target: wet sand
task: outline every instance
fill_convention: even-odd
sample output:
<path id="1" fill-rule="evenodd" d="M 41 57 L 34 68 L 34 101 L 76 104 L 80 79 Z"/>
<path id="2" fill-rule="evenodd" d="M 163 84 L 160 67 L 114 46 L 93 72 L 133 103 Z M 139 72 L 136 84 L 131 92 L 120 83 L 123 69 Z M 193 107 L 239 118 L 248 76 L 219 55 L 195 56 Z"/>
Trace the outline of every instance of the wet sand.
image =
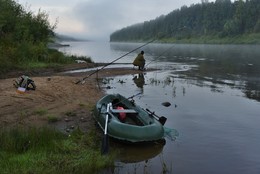
<path id="1" fill-rule="evenodd" d="M 92 72 L 90 72 L 67 74 L 62 73 L 65 71 L 92 67 L 95 65 L 81 64 L 71 64 L 63 67 L 58 70 L 49 69 L 31 73 L 21 72 L 14 72 L 8 75 L 11 78 L 0 79 L 0 125 L 2 129 L 20 126 L 29 127 L 34 126 L 49 126 L 56 127 L 65 132 L 69 132 L 78 127 L 85 131 L 91 128 L 94 124 L 94 120 L 92 119 L 91 112 L 99 98 L 105 94 L 100 80 L 96 80 L 106 77 L 129 74 L 135 74 L 139 72 L 138 70 L 131 68 L 115 68 L 102 70 L 90 76 L 82 83 L 76 84 L 76 82 L 87 76 Z M 14 80 L 23 74 L 29 76 L 36 83 L 36 90 L 28 90 L 24 93 L 18 93 L 16 88 L 13 85 Z"/>

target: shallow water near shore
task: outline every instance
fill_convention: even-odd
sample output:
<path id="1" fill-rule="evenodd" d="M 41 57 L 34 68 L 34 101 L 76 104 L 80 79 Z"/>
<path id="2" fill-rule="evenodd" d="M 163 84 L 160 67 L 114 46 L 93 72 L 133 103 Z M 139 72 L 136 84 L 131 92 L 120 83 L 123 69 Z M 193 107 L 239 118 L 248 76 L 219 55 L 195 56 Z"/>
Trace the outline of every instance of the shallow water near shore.
<path id="1" fill-rule="evenodd" d="M 105 78 L 103 83 L 107 93 L 119 93 L 127 97 L 140 93 L 142 93 L 134 98 L 135 102 L 143 108 L 153 111 L 158 115 L 168 117 L 165 127 L 177 130 L 179 134 L 176 140 L 165 138 L 165 144 L 158 144 L 131 146 L 112 141 L 110 148 L 120 149 L 121 154 L 115 163 L 116 167 L 110 170 L 110 173 L 198 173 L 255 174 L 260 173 L 260 155 L 258 151 L 260 144 L 260 78 L 259 74 L 260 68 L 260 52 L 257 46 L 233 45 L 185 45 L 163 44 L 151 44 L 144 48 L 146 60 L 148 65 L 146 68 L 155 68 L 161 70 L 150 72 L 142 72 L 135 74 Z M 141 44 L 119 44 L 113 43 L 106 47 L 99 45 L 99 50 L 106 50 L 103 56 L 100 51 L 96 54 L 99 58 L 110 54 L 115 59 Z M 127 56 L 122 62 L 130 63 L 137 52 Z M 170 106 L 166 107 L 161 104 L 168 101 Z M 102 60 L 110 62 L 110 58 Z M 92 56 L 96 55 L 93 49 Z"/>
<path id="2" fill-rule="evenodd" d="M 166 138 L 166 144 L 158 155 L 142 161 L 143 165 L 132 164 L 124 163 L 124 165 L 131 174 L 131 169 L 137 170 L 141 173 L 144 169 L 149 173 L 159 173 L 163 171 L 165 167 L 172 173 L 177 172 L 192 173 L 196 171 L 196 173 L 241 173 L 257 173 L 260 162 L 259 156 L 257 154 L 258 148 L 260 144 L 260 137 L 258 124 L 260 120 L 259 115 L 260 111 L 259 102 L 245 98 L 245 94 L 240 90 L 226 84 L 221 84 L 215 85 L 209 81 L 205 81 L 201 83 L 194 80 L 188 80 L 184 78 L 167 76 L 167 72 L 153 72 L 144 74 L 144 84 L 142 88 L 140 84 L 135 83 L 134 76 L 140 76 L 140 74 L 134 75 L 116 77 L 108 83 L 112 88 L 106 92 L 111 93 L 118 93 L 128 96 L 142 91 L 142 95 L 135 98 L 136 103 L 142 107 L 147 108 L 153 111 L 157 114 L 167 117 L 166 127 L 176 129 L 180 134 L 174 142 Z M 166 101 L 171 103 L 171 107 L 166 107 L 161 104 Z M 141 157 L 143 153 L 138 153 L 137 158 Z M 151 155 L 155 149 L 150 149 Z M 148 164 L 143 163 L 148 159 Z M 146 169 L 147 165 L 151 167 Z M 129 151 L 126 147 L 125 151 Z M 137 169 L 135 165 L 139 166 Z"/>

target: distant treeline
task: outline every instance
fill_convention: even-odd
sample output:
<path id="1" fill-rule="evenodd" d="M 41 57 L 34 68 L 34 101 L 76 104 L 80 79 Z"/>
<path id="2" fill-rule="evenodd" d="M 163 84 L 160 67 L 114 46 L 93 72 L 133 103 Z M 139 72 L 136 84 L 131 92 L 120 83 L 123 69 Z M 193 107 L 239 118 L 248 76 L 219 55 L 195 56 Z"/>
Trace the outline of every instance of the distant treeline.
<path id="1" fill-rule="evenodd" d="M 110 41 L 142 41 L 158 38 L 162 41 L 171 41 L 175 42 L 179 40 L 186 40 L 197 38 L 215 38 L 219 39 L 228 38 L 240 37 L 244 35 L 254 38 L 254 37 L 258 37 L 258 41 L 259 43 L 260 23 L 260 0 L 240 0 L 233 2 L 229 0 L 218 0 L 209 3 L 207 0 L 202 0 L 202 4 L 196 4 L 189 6 L 191 7 L 184 6 L 179 9 L 173 11 L 167 15 L 163 15 L 155 19 L 124 28 L 115 32 L 110 35 Z"/>

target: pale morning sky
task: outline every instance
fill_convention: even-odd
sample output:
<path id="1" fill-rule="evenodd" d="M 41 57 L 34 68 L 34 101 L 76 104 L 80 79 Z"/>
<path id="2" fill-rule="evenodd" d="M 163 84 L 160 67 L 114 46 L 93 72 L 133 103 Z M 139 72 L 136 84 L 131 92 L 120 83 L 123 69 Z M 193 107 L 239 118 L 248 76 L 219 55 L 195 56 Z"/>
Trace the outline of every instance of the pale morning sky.
<path id="1" fill-rule="evenodd" d="M 154 19 L 162 15 L 166 15 L 172 11 L 185 5 L 189 6 L 193 4 L 201 3 L 201 0 L 17 0 L 18 3 L 23 5 L 27 9 L 36 13 L 40 10 L 49 13 L 49 20 L 53 25 L 57 19 L 59 21 L 55 32 L 67 35 L 74 37 L 95 40 L 108 40 L 111 33 L 117 30 L 130 25 Z M 214 0 L 209 0 L 209 2 L 216 1 Z"/>

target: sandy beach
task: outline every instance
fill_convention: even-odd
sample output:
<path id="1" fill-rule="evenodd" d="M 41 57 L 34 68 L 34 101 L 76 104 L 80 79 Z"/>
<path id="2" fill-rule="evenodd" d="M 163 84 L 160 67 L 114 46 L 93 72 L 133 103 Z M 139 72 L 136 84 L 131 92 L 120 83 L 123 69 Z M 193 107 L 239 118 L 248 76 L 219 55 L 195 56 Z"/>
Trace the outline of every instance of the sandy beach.
<path id="1" fill-rule="evenodd" d="M 0 79 L 0 125 L 2 129 L 20 126 L 28 127 L 29 126 L 51 126 L 56 127 L 62 131 L 69 132 L 78 127 L 83 131 L 87 131 L 90 127 L 94 125 L 94 121 L 91 115 L 91 111 L 100 97 L 104 96 L 104 91 L 101 83 L 97 81 L 97 75 L 95 74 L 86 79 L 84 83 L 75 84 L 76 82 L 87 76 L 92 72 L 68 74 L 62 73 L 65 71 L 96 66 L 92 64 L 70 64 L 72 65 L 67 65 L 57 70 L 48 69 L 31 72 L 15 72 L 8 74 L 8 78 Z M 27 75 L 36 83 L 36 90 L 28 90 L 24 93 L 19 93 L 13 85 L 15 79 L 22 75 Z M 139 72 L 138 70 L 131 68 L 114 68 L 112 69 L 105 69 L 98 72 L 98 78 L 102 78 L 111 76 L 129 74 L 135 74 Z"/>

